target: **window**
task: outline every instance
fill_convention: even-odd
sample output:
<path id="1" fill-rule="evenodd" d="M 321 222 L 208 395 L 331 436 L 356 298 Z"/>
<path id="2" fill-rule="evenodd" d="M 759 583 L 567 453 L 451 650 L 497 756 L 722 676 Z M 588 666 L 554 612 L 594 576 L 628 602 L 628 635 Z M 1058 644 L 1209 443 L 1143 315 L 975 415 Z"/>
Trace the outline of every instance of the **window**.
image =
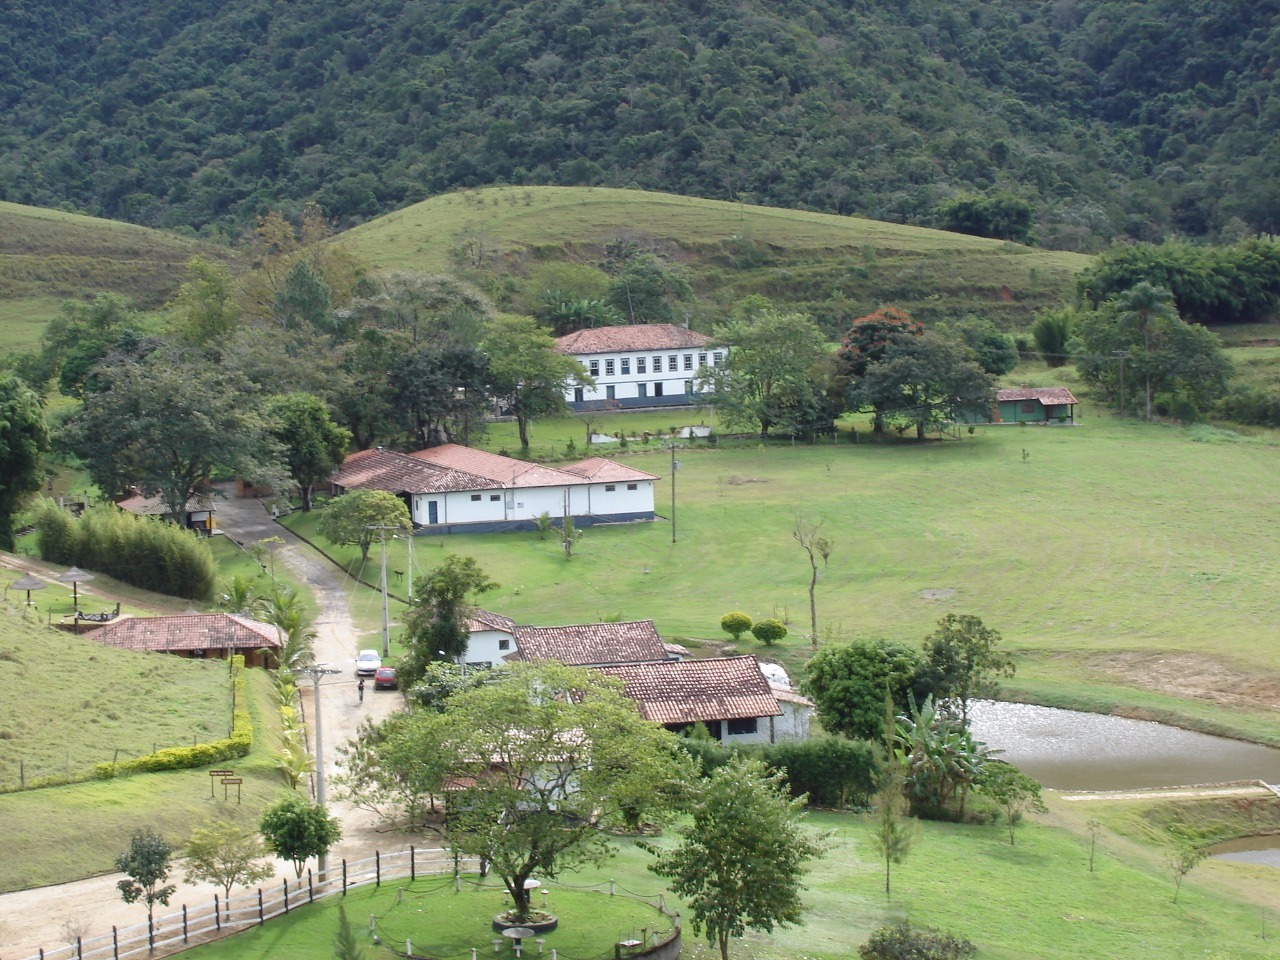
<path id="1" fill-rule="evenodd" d="M 605 492 L 612 492 L 616 490 L 616 485 L 612 484 L 605 484 Z"/>
<path id="2" fill-rule="evenodd" d="M 705 353 L 700 353 L 698 356 L 698 363 L 701 368 L 707 366 L 708 360 L 708 355 Z"/>
<path id="3" fill-rule="evenodd" d="M 1035 401 L 1029 401 L 1021 404 L 1021 413 L 1036 413 L 1037 405 Z"/>
<path id="4" fill-rule="evenodd" d="M 693 354 L 685 354 L 683 361 L 683 369 L 688 371 L 693 369 Z"/>
<path id="5" fill-rule="evenodd" d="M 592 377 L 599 377 L 599 361 L 594 359 L 589 361 L 589 372 Z"/>
<path id="6" fill-rule="evenodd" d="M 638 490 L 638 484 L 633 483 L 629 483 L 627 486 L 627 490 L 632 491 Z"/>
<path id="7" fill-rule="evenodd" d="M 492 502 L 497 502 L 501 500 L 501 494 L 491 494 L 488 499 Z"/>
<path id="8" fill-rule="evenodd" d="M 713 364 L 719 364 L 723 362 L 725 356 L 723 351 L 715 351 L 713 354 Z"/>
<path id="9" fill-rule="evenodd" d="M 606 376 L 611 376 L 615 374 L 615 362 L 612 358 L 605 361 L 605 372 Z"/>
<path id="10" fill-rule="evenodd" d="M 637 374 L 647 374 L 647 360 L 643 357 L 638 357 L 636 360 L 636 370 Z"/>
<path id="11" fill-rule="evenodd" d="M 623 375 L 630 375 L 630 358 L 622 358 L 620 361 L 620 373 Z"/>
<path id="12" fill-rule="evenodd" d="M 469 497 L 471 501 L 476 502 L 480 501 L 482 498 L 482 494 L 473 494 Z"/>
<path id="13" fill-rule="evenodd" d="M 506 637 L 498 639 L 498 649 L 501 651 L 505 651 L 510 649 L 510 638 L 504 638 Z"/>
<path id="14" fill-rule="evenodd" d="M 678 370 L 678 355 L 673 355 L 668 356 L 668 362 L 667 366 L 668 370 L 674 372 Z"/>
<path id="15" fill-rule="evenodd" d="M 727 723 L 727 731 L 728 735 L 738 735 L 755 734 L 757 731 L 757 718 L 750 718 L 730 719 Z"/>
<path id="16" fill-rule="evenodd" d="M 653 356 L 653 373 L 662 373 L 662 358 L 659 356 Z"/>

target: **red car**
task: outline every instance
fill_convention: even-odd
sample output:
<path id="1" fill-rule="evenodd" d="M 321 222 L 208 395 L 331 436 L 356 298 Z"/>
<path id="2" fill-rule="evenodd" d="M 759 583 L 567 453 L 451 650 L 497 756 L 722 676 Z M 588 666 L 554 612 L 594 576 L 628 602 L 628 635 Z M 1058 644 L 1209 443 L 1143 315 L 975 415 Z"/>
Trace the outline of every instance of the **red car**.
<path id="1" fill-rule="evenodd" d="M 375 689 L 397 689 L 396 671 L 394 667 L 388 667 L 384 666 L 378 668 L 374 674 L 374 685 Z"/>

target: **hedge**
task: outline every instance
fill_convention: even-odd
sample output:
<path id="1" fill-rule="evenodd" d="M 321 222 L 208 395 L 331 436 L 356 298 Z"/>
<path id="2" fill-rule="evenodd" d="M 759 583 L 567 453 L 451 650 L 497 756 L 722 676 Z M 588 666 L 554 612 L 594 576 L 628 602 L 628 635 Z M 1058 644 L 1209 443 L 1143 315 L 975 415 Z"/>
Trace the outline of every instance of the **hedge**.
<path id="1" fill-rule="evenodd" d="M 246 705 L 245 695 L 244 656 L 236 656 L 231 659 L 233 702 L 233 716 L 231 733 L 228 738 L 194 746 L 167 748 L 130 760 L 116 763 L 108 762 L 95 765 L 95 776 L 102 779 L 141 773 L 193 768 L 244 757 L 251 751 L 253 743 L 252 719 Z"/>
<path id="2" fill-rule="evenodd" d="M 783 740 L 773 744 L 726 746 L 712 739 L 687 738 L 681 744 L 699 763 L 704 777 L 738 753 L 746 753 L 759 758 L 772 770 L 784 771 L 792 796 L 808 795 L 810 805 L 837 808 L 865 806 L 876 785 L 881 758 L 881 747 L 871 742 L 827 735 L 795 740 Z"/>

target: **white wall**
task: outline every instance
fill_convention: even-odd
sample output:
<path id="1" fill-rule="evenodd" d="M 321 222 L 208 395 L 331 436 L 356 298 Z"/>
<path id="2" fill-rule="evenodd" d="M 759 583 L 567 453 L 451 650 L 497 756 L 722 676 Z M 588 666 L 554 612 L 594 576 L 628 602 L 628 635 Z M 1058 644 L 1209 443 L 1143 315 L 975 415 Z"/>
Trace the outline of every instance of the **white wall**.
<path id="1" fill-rule="evenodd" d="M 545 512 L 554 520 L 564 515 L 566 485 L 502 490 L 465 491 L 440 494 L 417 494 L 413 496 L 411 514 L 414 522 L 421 525 L 430 524 L 429 501 L 437 502 L 437 524 L 447 524 L 534 520 Z M 597 514 L 652 512 L 654 508 L 654 480 L 634 480 L 637 490 L 627 490 L 628 482 L 568 485 L 570 515 L 575 517 Z M 480 501 L 471 500 L 476 495 L 481 497 Z"/>
<path id="2" fill-rule="evenodd" d="M 465 663 L 489 663 L 492 667 L 501 664 L 504 657 L 516 651 L 516 644 L 512 635 L 504 631 L 493 630 L 470 632 L 465 659 Z M 506 648 L 501 647 L 505 640 Z"/>
<path id="3" fill-rule="evenodd" d="M 583 400 L 607 399 L 609 386 L 613 386 L 615 399 L 640 397 L 639 384 L 647 384 L 647 397 L 657 396 L 654 384 L 662 383 L 662 396 L 683 395 L 687 381 L 696 380 L 702 366 L 715 366 L 717 352 L 723 357 L 726 350 L 722 348 L 684 348 L 674 351 L 630 351 L 606 354 L 574 355 L 596 378 L 596 386 L 583 388 Z M 568 387 L 565 395 L 567 401 L 574 401 L 576 396 L 574 387 Z M 661 362 L 661 370 L 656 372 L 654 368 L 655 358 Z M 675 370 L 671 366 L 671 357 L 676 357 Z M 607 373 L 611 361 L 613 373 Z M 625 361 L 628 373 L 622 373 Z M 639 369 L 643 359 L 644 373 Z M 686 357 L 691 367 L 686 369 Z"/>
<path id="4" fill-rule="evenodd" d="M 590 513 L 607 515 L 629 513 L 654 512 L 654 480 L 637 480 L 630 484 L 624 481 L 591 484 L 589 488 Z M 628 486 L 633 484 L 637 489 L 628 491 Z"/>

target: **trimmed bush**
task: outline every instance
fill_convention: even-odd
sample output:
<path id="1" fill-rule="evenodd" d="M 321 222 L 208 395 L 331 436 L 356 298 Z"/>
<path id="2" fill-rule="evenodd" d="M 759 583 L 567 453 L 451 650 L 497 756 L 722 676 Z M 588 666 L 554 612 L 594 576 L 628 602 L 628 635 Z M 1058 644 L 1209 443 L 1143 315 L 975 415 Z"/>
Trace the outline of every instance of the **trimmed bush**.
<path id="1" fill-rule="evenodd" d="M 751 617 L 743 612 L 735 611 L 725 614 L 720 621 L 720 626 L 723 631 L 730 634 L 735 642 L 738 642 L 743 634 L 752 629 L 753 621 Z"/>
<path id="2" fill-rule="evenodd" d="M 864 945 L 859 948 L 859 954 L 862 960 L 962 960 L 976 955 L 976 948 L 970 941 L 929 927 L 916 927 L 905 919 L 876 930 Z"/>
<path id="3" fill-rule="evenodd" d="M 233 703 L 233 716 L 231 734 L 225 739 L 187 747 L 166 748 L 131 760 L 117 763 L 102 763 L 95 766 L 95 776 L 102 779 L 141 773 L 193 768 L 245 757 L 251 750 L 253 743 L 253 726 L 245 698 L 244 657 L 236 656 L 231 660 Z"/>
<path id="4" fill-rule="evenodd" d="M 706 777 L 737 754 L 744 753 L 762 760 L 771 770 L 785 773 L 790 791 L 796 797 L 807 794 L 811 805 L 838 808 L 865 806 L 877 783 L 877 771 L 880 765 L 880 748 L 874 743 L 835 736 L 821 736 L 803 740 L 784 740 L 774 744 L 726 746 L 715 740 L 690 737 L 682 740 L 681 745 L 698 763 L 701 775 Z"/>
<path id="5" fill-rule="evenodd" d="M 208 600 L 213 596 L 217 570 L 209 545 L 200 535 L 170 523 L 147 517 L 139 517 L 109 506 L 94 507 L 76 520 L 50 500 L 45 500 L 35 513 L 38 549 L 42 560 L 59 564 L 74 564 L 87 570 L 102 573 L 141 588 L 192 600 Z"/>
<path id="6" fill-rule="evenodd" d="M 786 626 L 779 620 L 772 618 L 768 618 L 751 625 L 750 630 L 757 640 L 769 646 L 784 638 L 788 632 Z"/>

